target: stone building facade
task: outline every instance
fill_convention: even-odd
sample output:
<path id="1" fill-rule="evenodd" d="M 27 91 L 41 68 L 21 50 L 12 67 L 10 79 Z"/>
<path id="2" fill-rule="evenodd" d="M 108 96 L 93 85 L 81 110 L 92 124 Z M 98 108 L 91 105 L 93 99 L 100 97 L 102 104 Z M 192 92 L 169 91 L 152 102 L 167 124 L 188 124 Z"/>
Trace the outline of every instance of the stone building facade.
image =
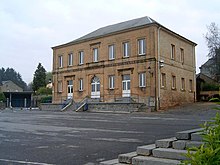
<path id="1" fill-rule="evenodd" d="M 53 102 L 58 103 L 65 99 L 71 98 L 78 103 L 87 97 L 103 102 L 113 102 L 120 99 L 129 98 L 135 102 L 144 103 L 148 106 L 156 109 L 160 108 L 164 108 L 188 102 L 193 102 L 195 99 L 195 48 L 196 44 L 163 26 L 149 17 L 140 18 L 108 26 L 99 29 L 71 42 L 53 47 Z"/>

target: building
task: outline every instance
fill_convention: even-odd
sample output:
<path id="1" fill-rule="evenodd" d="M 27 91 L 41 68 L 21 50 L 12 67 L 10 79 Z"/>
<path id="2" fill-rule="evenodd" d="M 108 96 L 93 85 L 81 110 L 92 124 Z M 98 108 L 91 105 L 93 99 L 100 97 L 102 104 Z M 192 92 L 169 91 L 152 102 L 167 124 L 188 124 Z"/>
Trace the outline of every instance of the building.
<path id="1" fill-rule="evenodd" d="M 64 44 L 52 47 L 53 51 L 53 102 L 58 103 L 65 99 L 71 98 L 78 103 L 87 97 L 103 102 L 113 102 L 118 99 L 122 98 L 130 98 L 134 101 L 145 104 L 153 109 L 164 108 L 185 103 L 193 102 L 195 99 L 196 82 L 195 77 L 195 48 L 196 44 L 188 39 L 168 29 L 149 17 L 140 18 L 112 25 L 101 28 L 71 42 Z"/>
<path id="2" fill-rule="evenodd" d="M 24 92 L 22 88 L 10 80 L 6 81 L 2 81 L 2 84 L 0 86 L 0 92 L 3 92 L 6 98 L 6 107 L 31 107 L 32 93 L 32 92 L 25 91 Z"/>
<path id="3" fill-rule="evenodd" d="M 23 92 L 23 89 L 19 86 L 13 82 L 9 80 L 7 81 L 2 81 L 1 85 L 0 86 L 0 91 L 3 92 Z"/>

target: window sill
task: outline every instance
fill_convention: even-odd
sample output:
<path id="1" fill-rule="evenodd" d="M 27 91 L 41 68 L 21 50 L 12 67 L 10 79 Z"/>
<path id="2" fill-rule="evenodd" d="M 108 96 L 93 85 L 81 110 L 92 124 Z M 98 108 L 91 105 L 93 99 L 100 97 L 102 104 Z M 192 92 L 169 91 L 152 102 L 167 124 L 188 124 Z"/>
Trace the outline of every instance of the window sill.
<path id="1" fill-rule="evenodd" d="M 141 54 L 137 54 L 140 56 L 143 56 L 147 54 L 145 53 Z"/>
<path id="2" fill-rule="evenodd" d="M 175 90 L 176 92 L 177 89 L 173 87 L 172 86 L 171 90 Z"/>

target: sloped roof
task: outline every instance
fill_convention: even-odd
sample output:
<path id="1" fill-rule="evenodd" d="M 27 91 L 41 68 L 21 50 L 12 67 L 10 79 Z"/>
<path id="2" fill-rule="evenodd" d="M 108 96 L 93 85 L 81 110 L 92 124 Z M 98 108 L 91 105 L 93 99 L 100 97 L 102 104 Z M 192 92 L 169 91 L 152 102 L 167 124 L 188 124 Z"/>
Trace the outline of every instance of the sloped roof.
<path id="1" fill-rule="evenodd" d="M 135 19 L 134 19 L 127 21 L 115 24 L 103 27 L 96 30 L 77 39 L 72 41 L 65 44 L 60 45 L 52 47 L 53 48 L 61 46 L 70 45 L 77 43 L 82 42 L 86 40 L 89 40 L 104 36 L 109 35 L 116 32 L 120 32 L 120 31 L 132 29 L 156 23 L 157 25 L 161 26 L 166 29 L 170 31 L 170 30 L 161 25 L 157 22 L 151 18 L 147 16 L 139 18 Z M 187 40 L 193 43 L 193 42 L 185 38 Z M 179 36 L 180 36 L 180 35 L 173 32 L 174 33 Z M 183 39 L 184 37 L 181 36 Z"/>
<path id="2" fill-rule="evenodd" d="M 145 25 L 153 23 L 157 23 L 154 20 L 147 16 L 145 17 L 139 18 L 123 22 L 115 24 L 100 28 L 88 34 L 73 41 L 74 42 L 97 37 L 109 34 L 119 31 L 126 30 L 124 29 L 129 29 Z"/>

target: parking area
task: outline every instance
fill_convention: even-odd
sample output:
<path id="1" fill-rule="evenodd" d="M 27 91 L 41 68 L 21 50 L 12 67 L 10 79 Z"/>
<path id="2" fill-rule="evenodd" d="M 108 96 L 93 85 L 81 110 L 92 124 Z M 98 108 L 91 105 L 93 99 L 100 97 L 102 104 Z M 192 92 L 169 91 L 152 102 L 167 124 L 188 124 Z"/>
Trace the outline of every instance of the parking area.
<path id="1" fill-rule="evenodd" d="M 25 164 L 46 165 L 50 164 L 69 165 L 82 165 L 86 164 L 88 165 L 97 164 L 102 161 L 116 158 L 121 153 L 126 153 L 135 150 L 137 146 L 153 143 L 155 140 L 174 136 L 175 132 L 194 128 L 198 128 L 200 124 L 215 116 L 216 112 L 213 108 L 217 105 L 209 103 L 198 103 L 164 111 L 149 113 L 139 113 L 123 114 L 79 112 L 81 113 L 71 112 L 53 112 L 33 110 L 6 110 L 0 111 L 0 164 Z"/>

